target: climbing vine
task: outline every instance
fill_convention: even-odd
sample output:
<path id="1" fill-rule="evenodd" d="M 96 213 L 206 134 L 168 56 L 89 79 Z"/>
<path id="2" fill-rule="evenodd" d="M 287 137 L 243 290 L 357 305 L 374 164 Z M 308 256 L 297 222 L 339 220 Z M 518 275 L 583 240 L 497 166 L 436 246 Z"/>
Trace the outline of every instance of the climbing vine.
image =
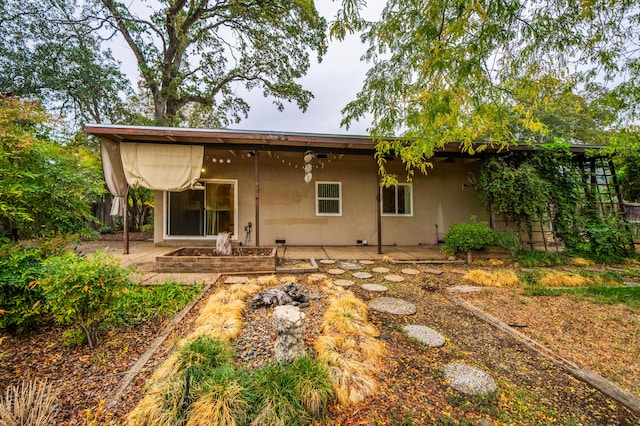
<path id="1" fill-rule="evenodd" d="M 604 217 L 598 207 L 598 195 L 583 167 L 570 152 L 567 144 L 550 144 L 541 147 L 532 152 L 518 153 L 514 152 L 498 157 L 492 157 L 484 162 L 478 181 L 478 196 L 481 202 L 491 209 L 493 213 L 502 215 L 508 223 L 515 224 L 522 237 L 531 239 L 534 223 L 550 223 L 555 237 L 565 243 L 565 250 L 582 255 L 604 259 L 608 257 L 623 257 L 631 255 L 633 251 L 627 231 L 622 223 L 614 217 Z"/>

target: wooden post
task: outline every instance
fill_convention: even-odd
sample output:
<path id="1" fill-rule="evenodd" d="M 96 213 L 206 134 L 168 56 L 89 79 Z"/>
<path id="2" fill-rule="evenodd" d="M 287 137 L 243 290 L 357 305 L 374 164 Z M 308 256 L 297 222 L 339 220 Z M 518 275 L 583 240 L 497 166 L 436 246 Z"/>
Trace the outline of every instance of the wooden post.
<path id="1" fill-rule="evenodd" d="M 382 230 L 381 219 L 381 185 L 380 178 L 381 177 L 377 176 L 377 186 L 376 201 L 376 205 L 377 215 L 376 213 L 377 221 L 377 244 L 378 254 L 382 254 L 382 238 L 381 234 Z"/>
<path id="2" fill-rule="evenodd" d="M 129 254 L 129 228 L 128 230 L 129 225 L 128 216 L 129 212 L 128 205 L 128 185 L 126 190 L 124 198 L 123 217 L 123 254 Z"/>
<path id="3" fill-rule="evenodd" d="M 255 194 L 255 234 L 256 246 L 260 246 L 259 237 L 260 233 L 259 231 L 260 227 L 259 206 L 259 152 L 255 150 L 254 159 L 254 170 L 255 180 L 254 184 Z"/>

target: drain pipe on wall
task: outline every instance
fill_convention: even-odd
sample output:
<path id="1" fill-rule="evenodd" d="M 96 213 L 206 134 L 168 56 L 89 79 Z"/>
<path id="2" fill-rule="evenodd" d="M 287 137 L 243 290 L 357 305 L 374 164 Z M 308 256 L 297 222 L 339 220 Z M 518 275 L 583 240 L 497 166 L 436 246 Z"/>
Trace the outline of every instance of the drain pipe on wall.
<path id="1" fill-rule="evenodd" d="M 246 234 L 244 242 L 244 246 L 247 246 L 248 242 L 249 241 L 252 228 L 252 224 L 253 223 L 249 222 L 248 223 L 245 227 L 244 225 L 244 230 Z"/>

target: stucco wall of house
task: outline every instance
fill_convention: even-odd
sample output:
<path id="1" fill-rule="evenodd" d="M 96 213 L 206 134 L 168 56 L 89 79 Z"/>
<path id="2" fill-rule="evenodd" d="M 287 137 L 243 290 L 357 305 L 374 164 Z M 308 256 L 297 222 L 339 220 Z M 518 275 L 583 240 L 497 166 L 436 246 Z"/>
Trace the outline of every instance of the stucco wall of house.
<path id="1" fill-rule="evenodd" d="M 355 245 L 357 240 L 367 240 L 371 246 L 377 243 L 376 215 L 377 211 L 377 166 L 373 157 L 347 156 L 341 157 L 330 155 L 326 158 L 313 160 L 313 180 L 309 183 L 304 182 L 303 157 L 301 153 L 260 153 L 259 162 L 260 206 L 260 245 L 276 245 L 275 240 L 286 240 L 286 245 Z M 432 244 L 436 242 L 436 223 L 440 239 L 454 222 L 469 221 L 472 215 L 481 220 L 487 220 L 487 213 L 478 204 L 473 187 L 465 186 L 471 176 L 477 176 L 479 163 L 457 159 L 453 162 L 437 161 L 427 175 L 415 175 L 412 186 L 413 215 L 408 217 L 382 216 L 382 244 L 387 245 L 403 245 Z M 247 244 L 255 246 L 255 191 L 254 158 L 242 153 L 219 152 L 208 150 L 205 154 L 202 179 L 234 179 L 238 181 L 238 241 L 244 242 L 246 237 L 243 227 L 251 221 L 254 227 Z M 342 216 L 316 216 L 316 181 L 342 182 Z M 155 204 L 155 243 L 182 244 L 177 240 L 164 243 L 164 194 L 156 191 Z M 398 162 L 389 162 L 388 171 L 397 174 L 400 182 L 405 182 L 404 166 Z"/>

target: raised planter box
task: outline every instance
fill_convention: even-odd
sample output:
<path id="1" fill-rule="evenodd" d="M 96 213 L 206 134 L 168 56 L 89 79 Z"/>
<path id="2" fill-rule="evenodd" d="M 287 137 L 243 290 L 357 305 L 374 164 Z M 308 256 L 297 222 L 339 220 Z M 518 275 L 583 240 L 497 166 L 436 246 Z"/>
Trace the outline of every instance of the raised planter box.
<path id="1" fill-rule="evenodd" d="M 276 272 L 276 258 L 277 248 L 273 247 L 243 248 L 235 248 L 232 256 L 220 256 L 215 253 L 215 249 L 207 248 L 196 248 L 184 247 L 161 256 L 156 256 L 155 272 L 186 273 L 235 273 Z"/>

